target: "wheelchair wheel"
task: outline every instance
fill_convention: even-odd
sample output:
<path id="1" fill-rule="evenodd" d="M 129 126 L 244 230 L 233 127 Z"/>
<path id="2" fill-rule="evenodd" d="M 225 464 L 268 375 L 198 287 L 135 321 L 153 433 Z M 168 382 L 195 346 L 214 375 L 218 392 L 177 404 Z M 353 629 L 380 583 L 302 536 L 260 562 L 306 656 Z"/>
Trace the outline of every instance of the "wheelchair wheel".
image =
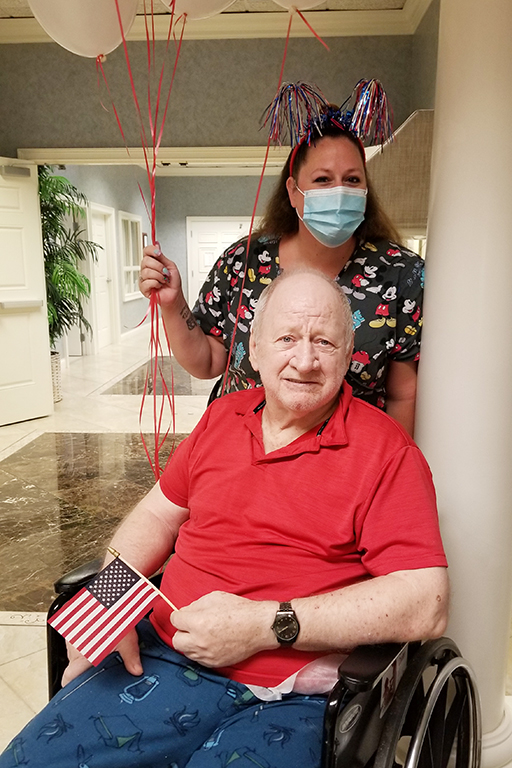
<path id="1" fill-rule="evenodd" d="M 467 662 L 462 658 L 456 645 L 446 637 L 423 644 L 407 667 L 388 712 L 380 744 L 375 759 L 374 768 L 449 768 L 479 768 L 481 753 L 481 726 L 479 701 L 473 673 Z"/>

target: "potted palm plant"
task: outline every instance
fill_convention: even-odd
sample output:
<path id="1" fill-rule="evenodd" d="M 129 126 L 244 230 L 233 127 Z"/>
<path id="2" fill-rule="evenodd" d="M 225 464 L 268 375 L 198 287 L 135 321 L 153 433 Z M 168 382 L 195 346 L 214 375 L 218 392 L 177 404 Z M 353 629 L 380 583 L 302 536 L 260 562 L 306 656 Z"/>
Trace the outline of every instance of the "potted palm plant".
<path id="1" fill-rule="evenodd" d="M 80 265 L 90 256 L 95 259 L 99 245 L 84 238 L 84 231 L 77 223 L 84 217 L 88 199 L 65 177 L 54 174 L 51 166 L 44 165 L 39 167 L 39 192 L 42 228 L 43 251 L 45 268 L 47 307 L 52 364 L 52 377 L 55 403 L 62 399 L 60 388 L 60 354 L 55 348 L 56 343 L 76 324 L 90 332 L 92 328 L 84 315 L 84 302 L 90 297 L 91 287 L 89 279 L 80 271 Z"/>

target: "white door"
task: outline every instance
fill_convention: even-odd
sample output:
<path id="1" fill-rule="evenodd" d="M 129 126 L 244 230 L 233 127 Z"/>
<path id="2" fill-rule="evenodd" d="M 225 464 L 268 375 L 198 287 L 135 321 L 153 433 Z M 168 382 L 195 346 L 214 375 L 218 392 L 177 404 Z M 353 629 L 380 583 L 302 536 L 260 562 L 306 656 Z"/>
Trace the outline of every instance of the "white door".
<path id="1" fill-rule="evenodd" d="M 251 217 L 187 217 L 187 250 L 188 272 L 188 294 L 190 306 L 193 306 L 198 296 L 200 289 L 219 255 L 228 247 L 249 232 Z"/>
<path id="2" fill-rule="evenodd" d="M 93 328 L 93 347 L 94 353 L 116 341 L 118 336 L 117 309 L 115 289 L 114 249 L 115 210 L 94 204 L 90 204 L 88 212 L 88 225 L 89 239 L 101 246 L 97 251 L 97 258 L 92 263 L 91 277 L 92 305 L 93 314 L 89 319 Z"/>
<path id="3" fill-rule="evenodd" d="M 35 164 L 23 163 L 7 158 L 0 159 L 0 425 L 18 422 L 50 414 L 53 410 L 53 402 L 44 271 L 38 191 L 37 168 Z"/>

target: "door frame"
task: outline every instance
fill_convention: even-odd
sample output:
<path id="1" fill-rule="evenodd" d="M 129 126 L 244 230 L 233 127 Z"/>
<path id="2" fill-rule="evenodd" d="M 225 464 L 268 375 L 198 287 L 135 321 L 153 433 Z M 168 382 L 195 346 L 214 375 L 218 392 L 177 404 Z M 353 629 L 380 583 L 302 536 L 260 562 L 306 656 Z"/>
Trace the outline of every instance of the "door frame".
<path id="1" fill-rule="evenodd" d="M 2 282 L 0 286 L 0 332 L 2 340 L 2 352 L 20 364 L 20 369 L 12 370 L 4 365 L 8 373 L 14 373 L 11 379 L 4 375 L 1 392 L 0 427 L 50 415 L 54 411 L 45 283 L 45 270 L 42 237 L 37 164 L 0 156 L 0 185 L 1 209 L 0 224 L 2 231 Z M 14 319 L 14 330 L 9 322 Z M 17 335 L 21 330 L 22 336 Z"/>
<path id="2" fill-rule="evenodd" d="M 187 293 L 191 307 L 197 298 L 197 293 L 195 297 L 191 296 L 191 287 L 193 283 L 193 278 L 191 273 L 193 267 L 191 258 L 192 246 L 191 227 L 194 223 L 203 222 L 241 222 L 250 224 L 252 215 L 244 216 L 216 215 L 218 216 L 186 216 L 186 248 L 187 270 Z M 261 217 L 255 217 L 253 225 L 253 231 L 256 231 Z"/>
<path id="3" fill-rule="evenodd" d="M 92 241 L 92 214 L 97 213 L 105 217 L 105 221 L 107 244 L 106 254 L 108 271 L 110 278 L 110 307 L 111 343 L 118 343 L 120 338 L 120 309 L 118 269 L 118 263 L 116 217 L 116 210 L 112 207 L 92 202 L 88 202 L 86 214 L 86 230 L 88 239 Z M 99 350 L 97 340 L 97 313 L 94 266 L 92 259 L 87 259 L 87 275 L 91 283 L 91 298 L 87 305 L 91 308 L 89 320 L 93 330 L 92 340 L 89 334 L 85 334 L 84 349 L 84 355 L 98 354 Z"/>

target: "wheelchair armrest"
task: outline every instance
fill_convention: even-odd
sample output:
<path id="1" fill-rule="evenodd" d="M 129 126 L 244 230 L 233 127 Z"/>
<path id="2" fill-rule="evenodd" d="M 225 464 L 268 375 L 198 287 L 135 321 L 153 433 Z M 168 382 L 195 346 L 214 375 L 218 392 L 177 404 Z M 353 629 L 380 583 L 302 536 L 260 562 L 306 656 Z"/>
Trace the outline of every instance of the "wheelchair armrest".
<path id="1" fill-rule="evenodd" d="M 75 593 L 88 583 L 98 572 L 101 568 L 103 563 L 103 558 L 97 558 L 78 567 L 60 577 L 54 584 L 54 589 L 57 594 L 62 594 Z"/>
<path id="2" fill-rule="evenodd" d="M 387 644 L 359 646 L 355 648 L 339 667 L 338 676 L 348 690 L 354 693 L 370 690 L 375 686 L 388 668 L 409 643 L 389 643 Z"/>

